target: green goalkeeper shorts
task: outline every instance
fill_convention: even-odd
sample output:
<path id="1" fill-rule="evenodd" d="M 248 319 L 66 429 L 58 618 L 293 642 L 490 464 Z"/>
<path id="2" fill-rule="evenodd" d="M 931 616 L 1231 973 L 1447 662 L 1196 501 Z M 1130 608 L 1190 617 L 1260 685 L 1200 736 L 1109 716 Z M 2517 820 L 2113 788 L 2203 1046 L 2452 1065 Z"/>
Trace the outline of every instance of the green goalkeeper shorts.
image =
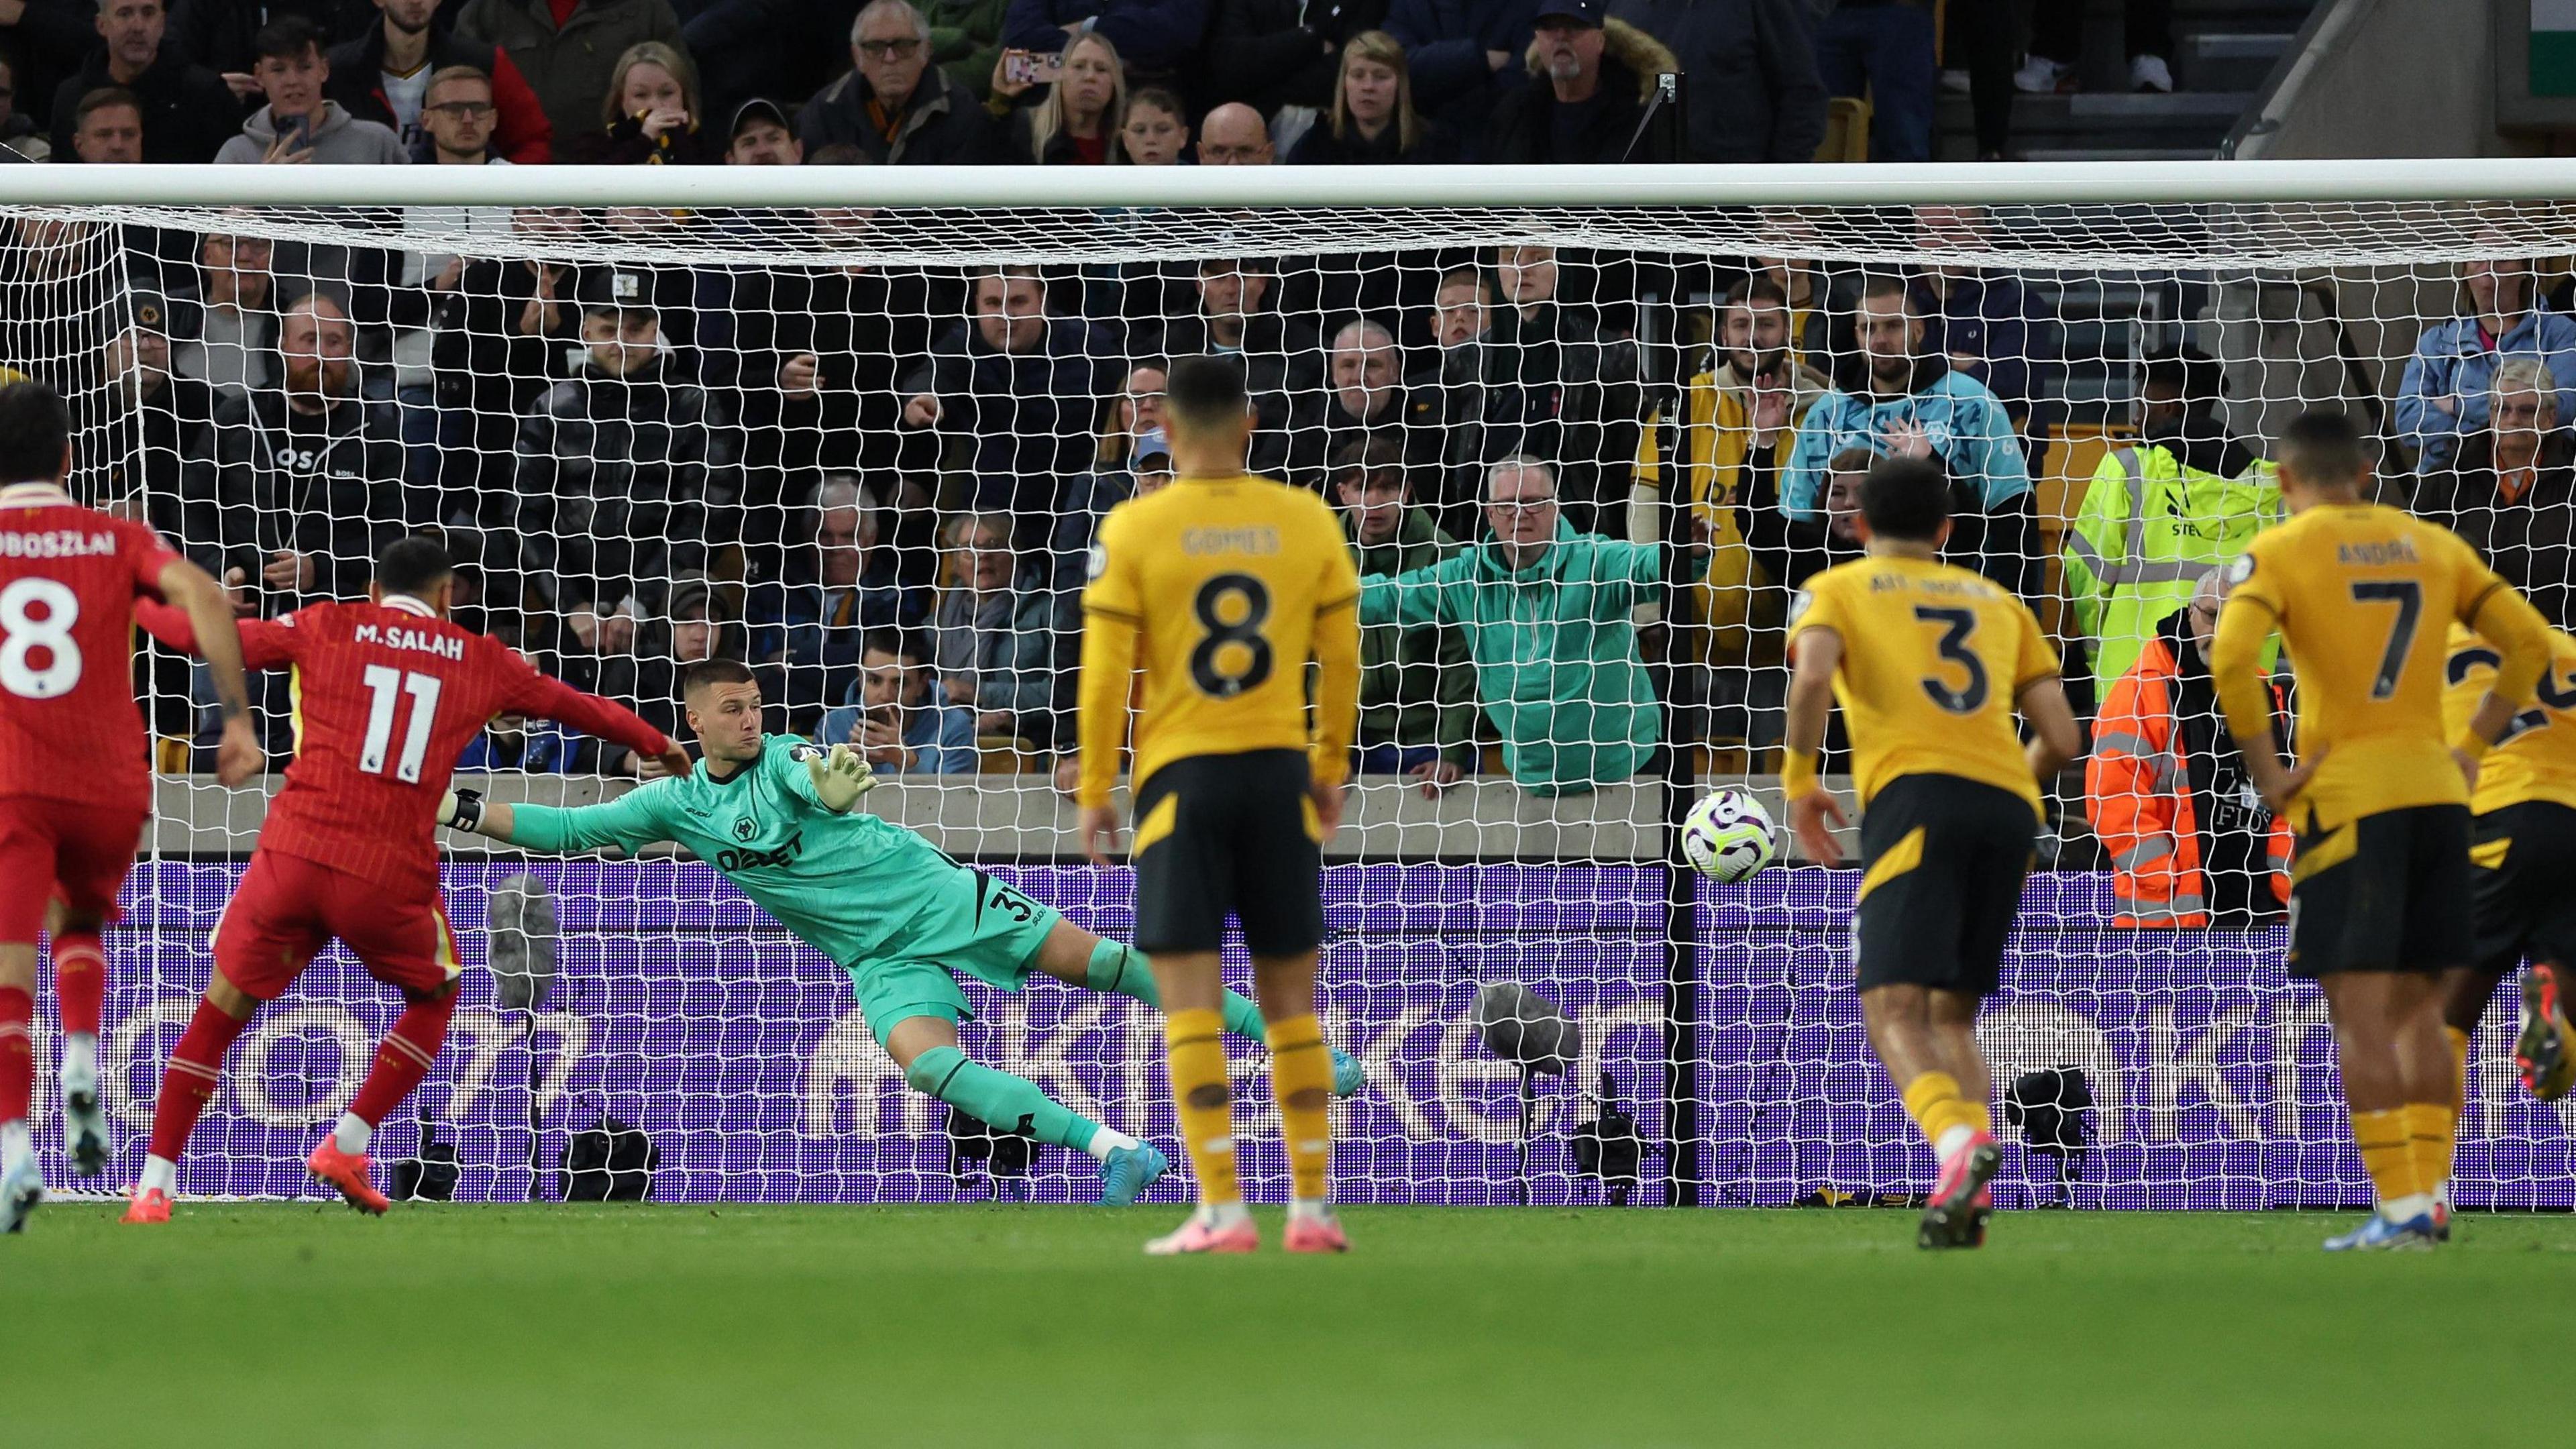
<path id="1" fill-rule="evenodd" d="M 881 1045 L 896 1025 L 911 1017 L 934 1016 L 955 1023 L 974 1015 L 955 977 L 962 973 L 1001 990 L 1017 991 L 1035 968 L 1039 949 L 1061 915 L 980 870 L 958 869 L 952 885 L 942 888 L 887 942 L 878 955 L 847 965 L 862 1016 Z"/>

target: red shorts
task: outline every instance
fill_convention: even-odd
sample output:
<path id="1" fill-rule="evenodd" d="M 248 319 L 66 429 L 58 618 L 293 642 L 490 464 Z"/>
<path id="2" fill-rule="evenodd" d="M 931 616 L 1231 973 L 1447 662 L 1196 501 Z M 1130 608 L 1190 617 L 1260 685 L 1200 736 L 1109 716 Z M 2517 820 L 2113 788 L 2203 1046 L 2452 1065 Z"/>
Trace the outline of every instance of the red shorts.
<path id="1" fill-rule="evenodd" d="M 58 897 L 77 912 L 112 916 L 117 894 L 133 863 L 149 811 L 130 807 L 100 806 L 22 795 L 0 797 L 0 943 L 34 943 L 44 928 L 49 904 Z"/>
<path id="2" fill-rule="evenodd" d="M 251 999 L 269 1002 L 284 992 L 333 937 L 343 941 L 372 976 L 417 998 L 445 989 L 462 971 L 440 899 L 435 890 L 423 901 L 388 900 L 383 886 L 302 858 L 258 850 L 224 910 L 213 940 L 215 963 L 222 976 Z"/>

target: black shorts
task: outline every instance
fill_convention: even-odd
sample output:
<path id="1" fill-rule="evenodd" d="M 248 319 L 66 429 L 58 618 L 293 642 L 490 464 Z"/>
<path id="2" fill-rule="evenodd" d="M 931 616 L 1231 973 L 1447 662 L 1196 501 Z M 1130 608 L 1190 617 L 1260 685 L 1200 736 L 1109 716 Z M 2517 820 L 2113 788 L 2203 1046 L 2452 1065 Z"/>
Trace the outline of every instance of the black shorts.
<path id="1" fill-rule="evenodd" d="M 1141 786 L 1135 796 L 1136 946 L 1147 953 L 1220 950 L 1227 914 L 1238 917 L 1247 948 L 1256 956 L 1290 956 L 1318 948 L 1323 938 L 1320 831 L 1310 797 L 1311 767 L 1306 752 L 1269 748 L 1240 754 L 1191 756 L 1160 767 Z"/>
<path id="2" fill-rule="evenodd" d="M 2031 803 L 2011 791 L 1949 774 L 1903 775 L 1880 790 L 1864 809 L 1860 827 L 1864 873 L 1856 908 L 1857 983 L 1861 990 L 1888 984 L 1909 984 L 1985 996 L 1998 990 L 2001 960 L 2032 861 L 2038 821 Z"/>
<path id="3" fill-rule="evenodd" d="M 2506 974 L 2526 960 L 2576 965 L 2576 880 L 2571 880 L 2570 863 L 2576 863 L 2576 809 L 2551 801 L 2525 801 L 2476 816 L 2471 854 L 2475 909 L 2473 963 L 2491 973 Z"/>
<path id="4" fill-rule="evenodd" d="M 2471 816 L 2467 805 L 2432 805 L 2388 810 L 2366 815 L 2332 830 L 2318 830 L 2312 818 L 2298 836 L 2293 861 L 2287 974 L 2305 980 L 2346 971 L 2437 972 L 2469 963 L 2472 946 Z"/>

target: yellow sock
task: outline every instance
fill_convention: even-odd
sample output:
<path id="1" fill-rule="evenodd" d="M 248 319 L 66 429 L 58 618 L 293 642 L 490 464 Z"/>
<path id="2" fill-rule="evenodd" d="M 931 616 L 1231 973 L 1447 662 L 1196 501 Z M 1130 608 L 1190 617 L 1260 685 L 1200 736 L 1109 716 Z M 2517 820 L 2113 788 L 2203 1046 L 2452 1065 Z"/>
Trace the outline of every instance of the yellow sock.
<path id="1" fill-rule="evenodd" d="M 1239 1204 L 1242 1198 L 1232 1126 L 1230 1088 L 1225 1051 L 1223 1018 L 1219 1010 L 1172 1011 L 1166 1021 L 1169 1075 L 1182 1133 L 1197 1181 L 1200 1204 L 1209 1206 Z"/>
<path id="2" fill-rule="evenodd" d="M 2402 1109 L 2351 1113 L 2350 1118 L 2360 1154 L 2376 1188 L 2382 1206 L 2428 1190 L 2420 1177 L 2411 1143 L 2407 1110 Z"/>
<path id="3" fill-rule="evenodd" d="M 1972 1109 L 1961 1095 L 1958 1083 L 1950 1074 L 1934 1071 L 1920 1074 L 1903 1089 L 1905 1107 L 1925 1136 L 1938 1150 L 1942 1137 L 1954 1128 L 1963 1127 L 1973 1130 L 1977 1124 L 1977 1109 Z"/>
<path id="4" fill-rule="evenodd" d="M 2415 1103 L 2401 1109 L 2406 1123 L 2415 1172 L 2423 1191 L 2436 1191 L 2451 1175 L 2458 1117 L 2450 1105 Z"/>
<path id="5" fill-rule="evenodd" d="M 1328 1197 L 1331 1149 L 1330 1113 L 1332 1066 L 1316 1016 L 1309 1014 L 1268 1023 L 1265 1037 L 1270 1050 L 1273 1087 L 1280 1114 L 1292 1181 L 1292 1195 L 1299 1200 L 1319 1203 Z"/>

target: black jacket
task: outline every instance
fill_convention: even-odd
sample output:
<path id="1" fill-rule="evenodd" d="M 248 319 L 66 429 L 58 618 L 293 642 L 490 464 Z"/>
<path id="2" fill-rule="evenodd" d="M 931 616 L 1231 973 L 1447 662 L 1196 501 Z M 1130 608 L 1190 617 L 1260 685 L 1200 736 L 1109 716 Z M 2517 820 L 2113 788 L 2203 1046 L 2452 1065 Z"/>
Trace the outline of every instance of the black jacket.
<path id="1" fill-rule="evenodd" d="M 1611 0 L 1610 12 L 1666 44 L 1678 56 L 1685 77 L 1687 160 L 1712 163 L 1799 163 L 1812 161 L 1825 136 L 1828 97 L 1820 79 L 1802 0 Z"/>
<path id="2" fill-rule="evenodd" d="M 143 103 L 142 158 L 145 163 L 198 164 L 211 162 L 218 148 L 241 128 L 242 108 L 218 73 L 187 61 L 165 41 L 154 63 L 130 88 Z M 52 155 L 58 162 L 77 162 L 73 141 L 76 108 L 89 91 L 118 84 L 108 75 L 108 58 L 103 48 L 93 50 L 76 73 L 64 80 L 55 93 L 52 117 Z"/>
<path id="3" fill-rule="evenodd" d="M 972 93 L 952 81 L 935 66 L 926 69 L 893 140 L 885 138 L 867 113 L 871 92 L 864 77 L 854 69 L 815 94 L 800 111 L 797 129 L 808 156 L 830 144 L 858 144 L 876 165 L 994 164 L 1002 146 L 999 129 Z"/>
<path id="4" fill-rule="evenodd" d="M 182 474 L 182 536 L 195 560 L 220 579 L 227 568 L 240 567 L 256 587 L 269 554 L 283 550 L 320 556 L 320 573 L 310 591 L 268 591 L 261 612 L 271 617 L 320 599 L 363 597 L 378 548 L 406 525 L 405 458 L 393 405 L 343 396 L 318 416 L 291 414 L 285 392 L 271 388 L 219 398 L 201 448 Z"/>
<path id="5" fill-rule="evenodd" d="M 2448 528 L 2470 543 L 2505 580 L 2524 594 L 2554 626 L 2576 628 L 2576 439 L 2563 429 L 2543 439 L 2533 484 L 2521 497 L 2507 501 L 2500 493 L 2492 432 L 2480 431 L 2461 444 L 2454 466 L 2419 478 L 2412 508 L 2417 515 Z"/>
<path id="6" fill-rule="evenodd" d="M 1293 395 L 1286 468 L 1290 482 L 1317 491 L 1338 504 L 1330 489 L 1332 461 L 1348 444 L 1380 433 L 1401 445 L 1409 491 L 1418 504 L 1440 496 L 1439 469 L 1442 437 L 1438 390 L 1399 385 L 1391 402 L 1374 418 L 1365 420 L 1348 413 L 1325 381 Z"/>
<path id="7" fill-rule="evenodd" d="M 1202 50 L 1202 82 L 1196 99 L 1205 109 L 1233 101 L 1249 105 L 1268 117 L 1285 105 L 1306 106 L 1329 112 L 1340 63 L 1339 45 L 1355 35 L 1382 27 L 1388 0 L 1213 0 Z"/>
<path id="8" fill-rule="evenodd" d="M 1625 536 L 1623 529 L 1602 516 L 1623 502 L 1638 446 L 1643 408 L 1640 349 L 1633 340 L 1607 336 L 1584 310 L 1548 302 L 1527 322 L 1515 306 L 1497 306 L 1487 335 L 1445 351 L 1437 383 L 1446 427 L 1446 485 L 1440 497 L 1422 496 L 1416 502 L 1438 508 L 1442 526 L 1455 537 L 1474 538 L 1486 467 L 1513 453 L 1526 453 L 1554 465 L 1565 514 L 1579 531 Z"/>
<path id="9" fill-rule="evenodd" d="M 1448 164 L 1460 159 L 1457 144 L 1446 128 L 1426 119 L 1419 122 L 1414 147 L 1408 151 L 1399 146 L 1399 128 L 1391 123 L 1374 142 L 1362 137 L 1355 127 L 1346 136 L 1333 136 L 1328 112 L 1296 142 L 1284 160 L 1290 165 Z"/>
<path id="10" fill-rule="evenodd" d="M 709 382 L 734 392 L 745 438 L 746 502 L 754 507 L 779 505 L 787 494 L 802 490 L 789 482 L 817 469 L 856 469 L 873 476 L 895 467 L 901 398 L 896 387 L 904 372 L 928 356 L 934 322 L 964 310 L 954 279 L 913 271 L 828 272 L 803 269 L 754 270 L 739 278 L 735 291 L 736 349 L 709 359 L 721 369 Z M 809 353 L 817 358 L 816 388 L 810 396 L 789 399 L 776 387 L 779 370 L 790 357 Z"/>
<path id="11" fill-rule="evenodd" d="M 1307 323 L 1285 319 L 1275 311 L 1264 311 L 1246 319 L 1240 354 L 1257 421 L 1248 461 L 1253 472 L 1275 474 L 1287 465 L 1297 399 L 1322 385 L 1323 361 L 1317 337 Z M 1218 351 L 1206 319 L 1194 314 L 1173 319 L 1162 335 L 1158 355 L 1174 358 L 1213 354 Z"/>
<path id="12" fill-rule="evenodd" d="M 1640 131 L 1655 71 L 1638 68 L 1650 64 L 1671 70 L 1676 62 L 1655 43 L 1622 26 L 1610 31 L 1615 41 L 1604 53 L 1596 93 L 1578 117 L 1568 118 L 1574 130 L 1561 139 L 1558 130 L 1561 107 L 1550 80 L 1541 74 L 1497 104 L 1486 146 L 1486 160 L 1499 164 L 1597 164 L 1674 162 L 1682 158 L 1669 141 L 1672 131 L 1661 119 Z M 1644 45 L 1617 43 L 1622 32 Z"/>

